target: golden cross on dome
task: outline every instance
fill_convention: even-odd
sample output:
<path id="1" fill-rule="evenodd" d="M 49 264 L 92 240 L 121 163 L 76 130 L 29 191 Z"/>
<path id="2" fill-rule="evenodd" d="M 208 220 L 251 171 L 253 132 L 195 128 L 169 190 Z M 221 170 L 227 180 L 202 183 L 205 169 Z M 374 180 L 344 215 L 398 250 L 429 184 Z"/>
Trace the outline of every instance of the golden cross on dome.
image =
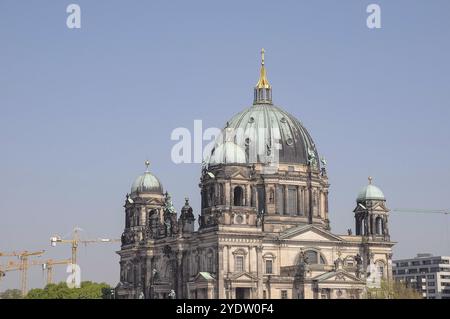
<path id="1" fill-rule="evenodd" d="M 270 89 L 271 87 L 267 78 L 265 66 L 265 51 L 263 47 L 261 50 L 261 66 L 260 75 L 257 85 L 256 83 L 256 88 L 261 89 L 261 88 Z"/>

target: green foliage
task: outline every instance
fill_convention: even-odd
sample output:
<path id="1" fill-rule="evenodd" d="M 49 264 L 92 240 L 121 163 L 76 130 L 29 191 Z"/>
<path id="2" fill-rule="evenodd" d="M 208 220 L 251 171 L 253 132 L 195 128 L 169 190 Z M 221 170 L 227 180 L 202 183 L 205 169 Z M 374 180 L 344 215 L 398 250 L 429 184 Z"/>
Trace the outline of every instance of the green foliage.
<path id="1" fill-rule="evenodd" d="M 380 288 L 371 288 L 367 290 L 367 298 L 372 299 L 421 299 L 423 298 L 420 292 L 408 286 L 404 283 L 392 280 L 388 281 L 382 280 Z"/>
<path id="2" fill-rule="evenodd" d="M 49 284 L 43 289 L 33 289 L 29 291 L 26 297 L 28 299 L 99 299 L 108 298 L 106 292 L 112 289 L 108 284 L 104 283 L 97 283 L 89 281 L 85 281 L 81 283 L 81 288 L 68 288 L 66 283 L 62 282 L 57 284 Z"/>
<path id="3" fill-rule="evenodd" d="M 0 294 L 0 299 L 22 299 L 21 291 L 18 289 L 8 289 L 1 293 Z"/>

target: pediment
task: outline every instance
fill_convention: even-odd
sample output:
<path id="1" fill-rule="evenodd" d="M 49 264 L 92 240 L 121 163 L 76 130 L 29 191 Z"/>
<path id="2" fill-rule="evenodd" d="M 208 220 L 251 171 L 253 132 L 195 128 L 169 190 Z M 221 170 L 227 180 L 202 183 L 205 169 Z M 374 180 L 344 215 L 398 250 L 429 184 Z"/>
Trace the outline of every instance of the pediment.
<path id="1" fill-rule="evenodd" d="M 230 178 L 235 179 L 248 179 L 248 176 L 244 176 L 246 175 L 244 174 L 240 171 L 235 171 L 237 172 L 233 172 L 230 176 Z"/>
<path id="2" fill-rule="evenodd" d="M 372 211 L 376 211 L 385 212 L 389 211 L 386 206 L 385 203 L 380 201 L 381 202 L 375 202 L 371 207 L 367 207 L 364 205 L 360 203 L 359 202 L 353 212 L 357 213 L 362 212 L 367 212 L 368 209 Z"/>
<path id="3" fill-rule="evenodd" d="M 214 281 L 215 279 L 213 275 L 208 272 L 199 272 L 195 277 L 193 281 L 196 282 L 205 282 Z"/>
<path id="4" fill-rule="evenodd" d="M 333 271 L 322 274 L 315 277 L 312 279 L 320 283 L 327 283 L 342 282 L 346 282 L 354 284 L 365 284 L 365 281 L 344 270 L 336 270 L 338 271 Z"/>
<path id="5" fill-rule="evenodd" d="M 357 213 L 358 212 L 363 212 L 367 211 L 367 208 L 362 204 L 360 203 L 359 202 L 353 212 Z"/>
<path id="6" fill-rule="evenodd" d="M 236 273 L 230 276 L 230 279 L 237 281 L 254 281 L 259 279 L 255 276 L 247 272 L 239 272 L 241 273 Z"/>
<path id="7" fill-rule="evenodd" d="M 300 241 L 342 241 L 341 238 L 323 229 L 317 227 L 313 225 L 308 225 L 304 226 L 300 226 L 288 229 L 280 235 L 279 239 L 285 240 Z"/>

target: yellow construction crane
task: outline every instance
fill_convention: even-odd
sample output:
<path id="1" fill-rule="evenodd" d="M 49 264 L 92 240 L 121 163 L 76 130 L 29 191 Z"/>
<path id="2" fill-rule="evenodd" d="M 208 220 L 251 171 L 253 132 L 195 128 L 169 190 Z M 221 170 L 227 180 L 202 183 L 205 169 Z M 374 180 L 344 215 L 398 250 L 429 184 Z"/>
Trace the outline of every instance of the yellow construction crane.
<path id="1" fill-rule="evenodd" d="M 71 264 L 71 259 L 59 260 L 49 259 L 45 261 L 39 260 L 34 260 L 28 263 L 27 268 L 31 266 L 41 266 L 43 271 L 47 271 L 46 278 L 46 283 L 49 284 L 53 283 L 53 265 L 66 265 Z M 23 270 L 23 262 L 18 262 L 10 261 L 4 266 L 0 266 L 0 279 L 6 275 L 6 272 L 12 271 Z M 26 276 L 23 280 L 27 280 Z"/>
<path id="2" fill-rule="evenodd" d="M 40 256 L 44 254 L 45 250 L 31 252 L 27 251 L 17 252 L 6 253 L 0 252 L 0 257 L 17 257 L 20 259 L 20 263 L 10 262 L 8 266 L 5 269 L 5 271 L 20 270 L 21 272 L 21 290 L 22 296 L 25 296 L 27 292 L 27 276 L 29 264 L 28 259 L 31 256 Z M 2 272 L 2 273 L 4 277 L 4 272 Z"/>
<path id="3" fill-rule="evenodd" d="M 6 272 L 12 271 L 21 270 L 20 264 L 11 261 L 7 263 L 6 266 L 2 265 L 0 265 L 0 282 L 2 278 L 6 276 Z"/>
<path id="4" fill-rule="evenodd" d="M 71 259 L 59 260 L 54 260 L 50 259 L 40 264 L 42 265 L 42 269 L 47 271 L 47 284 L 49 284 L 53 283 L 53 266 L 56 265 L 68 265 L 72 263 Z"/>
<path id="5" fill-rule="evenodd" d="M 56 235 L 50 238 L 51 246 L 54 247 L 59 243 L 71 244 L 71 253 L 72 275 L 72 283 L 75 283 L 75 278 L 74 274 L 76 269 L 75 265 L 77 264 L 77 250 L 80 243 L 87 245 L 91 243 L 108 243 L 119 242 L 121 239 L 114 239 L 100 238 L 96 239 L 84 240 L 80 239 L 79 232 L 81 229 L 76 227 L 73 231 L 73 237 L 70 239 L 63 239 L 60 235 Z"/>

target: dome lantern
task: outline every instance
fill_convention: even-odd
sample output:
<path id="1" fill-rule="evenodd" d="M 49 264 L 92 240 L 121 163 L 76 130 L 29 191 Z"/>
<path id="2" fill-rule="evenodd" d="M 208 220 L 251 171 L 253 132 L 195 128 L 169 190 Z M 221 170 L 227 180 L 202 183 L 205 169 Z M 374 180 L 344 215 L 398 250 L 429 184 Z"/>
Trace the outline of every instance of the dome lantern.
<path id="1" fill-rule="evenodd" d="M 272 89 L 267 77 L 265 66 L 265 52 L 264 47 L 261 51 L 261 63 L 260 76 L 258 81 L 254 89 L 254 105 L 259 104 L 272 104 Z"/>

